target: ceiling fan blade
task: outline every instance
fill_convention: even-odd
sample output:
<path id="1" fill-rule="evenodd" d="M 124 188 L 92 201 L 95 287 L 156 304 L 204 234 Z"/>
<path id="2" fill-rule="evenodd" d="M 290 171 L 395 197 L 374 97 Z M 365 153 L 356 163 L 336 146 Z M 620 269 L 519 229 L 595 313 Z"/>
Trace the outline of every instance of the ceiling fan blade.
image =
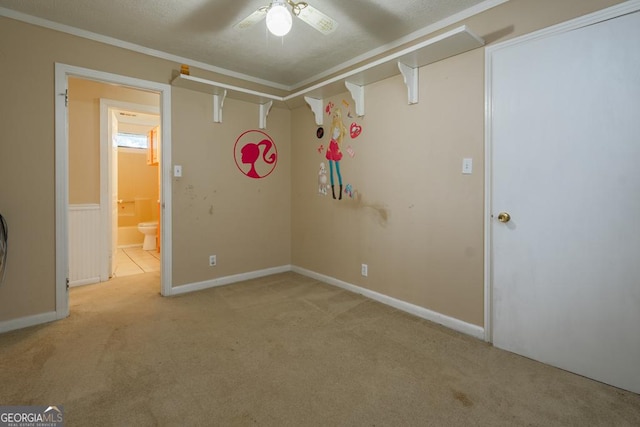
<path id="1" fill-rule="evenodd" d="M 321 12 L 317 9 L 309 5 L 302 6 L 302 2 L 298 4 L 301 6 L 297 15 L 300 19 L 325 35 L 332 33 L 337 28 L 338 22 Z"/>
<path id="2" fill-rule="evenodd" d="M 267 13 L 268 7 L 261 7 L 245 18 L 241 21 L 239 23 L 235 24 L 233 28 L 242 30 L 250 27 L 264 19 Z"/>

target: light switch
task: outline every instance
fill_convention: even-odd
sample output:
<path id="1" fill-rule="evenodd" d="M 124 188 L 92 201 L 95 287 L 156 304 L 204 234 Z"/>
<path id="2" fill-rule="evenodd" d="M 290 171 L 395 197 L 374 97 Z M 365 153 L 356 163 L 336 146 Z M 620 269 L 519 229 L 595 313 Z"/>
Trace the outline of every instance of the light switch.
<path id="1" fill-rule="evenodd" d="M 472 162 L 472 158 L 463 158 L 462 167 L 462 174 L 472 174 L 473 165 Z"/>
<path id="2" fill-rule="evenodd" d="M 174 165 L 174 177 L 182 177 L 182 166 L 180 165 Z"/>

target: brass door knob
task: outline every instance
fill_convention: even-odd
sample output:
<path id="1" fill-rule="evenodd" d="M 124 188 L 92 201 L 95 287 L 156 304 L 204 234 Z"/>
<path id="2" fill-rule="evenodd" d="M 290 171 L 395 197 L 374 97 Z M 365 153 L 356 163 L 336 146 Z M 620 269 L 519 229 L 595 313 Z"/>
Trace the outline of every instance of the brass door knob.
<path id="1" fill-rule="evenodd" d="M 510 214 L 506 212 L 500 212 L 498 216 L 498 221 L 505 223 L 509 222 L 511 218 Z"/>

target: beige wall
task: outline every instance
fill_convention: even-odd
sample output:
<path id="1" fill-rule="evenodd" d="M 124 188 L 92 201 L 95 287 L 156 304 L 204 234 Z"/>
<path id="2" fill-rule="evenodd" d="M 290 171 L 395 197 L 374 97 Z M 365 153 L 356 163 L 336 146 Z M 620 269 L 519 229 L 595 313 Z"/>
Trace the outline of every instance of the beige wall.
<path id="1" fill-rule="evenodd" d="M 227 98 L 224 103 L 223 124 L 212 123 L 213 107 L 210 95 L 183 89 L 174 89 L 172 93 L 174 104 L 181 107 L 173 109 L 174 154 L 173 163 L 183 165 L 183 178 L 173 178 L 173 257 L 174 285 L 191 283 L 228 275 L 290 264 L 291 221 L 290 140 L 291 112 L 273 107 L 267 118 L 267 132 L 277 145 L 278 161 L 276 168 L 268 177 L 261 179 L 250 179 L 237 169 L 234 159 L 234 143 L 245 130 L 258 129 L 258 106 Z M 217 255 L 218 266 L 213 269 L 208 266 L 208 255 Z"/>
<path id="2" fill-rule="evenodd" d="M 55 311 L 55 169 L 54 66 L 56 62 L 167 84 L 181 65 L 0 17 L 0 61 L 3 65 L 0 89 L 4 102 L 0 103 L 0 124 L 3 134 L 0 150 L 0 211 L 7 220 L 10 231 L 6 278 L 0 289 L 0 322 Z M 277 171 L 266 179 L 254 182 L 235 170 L 232 148 L 239 131 L 257 127 L 257 105 L 229 100 L 225 102 L 224 123 L 213 125 L 210 114 L 205 114 L 200 110 L 211 107 L 211 97 L 183 89 L 173 89 L 172 94 L 173 157 L 185 166 L 185 177 L 174 183 L 174 265 L 173 284 L 178 285 L 290 263 L 289 136 L 289 111 L 274 108 L 269 116 L 268 131 L 276 141 L 281 158 Z M 96 181 L 75 192 L 73 203 L 99 203 L 99 188 Z M 97 152 L 92 148 L 86 155 L 92 172 L 98 173 Z M 238 84 L 231 79 L 200 71 L 199 76 Z M 198 191 L 199 201 L 184 193 L 184 185 L 190 185 Z M 210 253 L 218 254 L 219 266 L 214 269 L 207 266 Z M 191 111 L 191 119 L 180 113 Z M 214 215 L 209 213 L 213 201 Z"/>
<path id="3" fill-rule="evenodd" d="M 406 88 L 400 76 L 368 86 L 365 90 L 365 117 L 360 122 L 364 130 L 358 138 L 345 140 L 356 150 L 353 158 L 346 153 L 341 163 L 342 179 L 358 190 L 359 198 L 337 200 L 317 194 L 318 163 L 325 160 L 315 149 L 315 125 L 308 112 L 301 108 L 294 112 L 293 140 L 300 142 L 294 146 L 293 191 L 293 264 L 472 323 L 481 325 L 483 320 L 483 166 L 483 76 L 474 65 L 482 63 L 483 51 L 476 50 L 420 69 L 420 104 L 408 106 Z M 463 157 L 474 158 L 474 174 L 461 175 Z M 360 276 L 361 263 L 368 263 L 368 278 Z M 346 95 L 329 100 L 342 106 Z M 347 126 L 355 120 L 345 119 Z M 329 144 L 326 136 L 322 143 Z"/>
<path id="4" fill-rule="evenodd" d="M 484 324 L 483 216 L 484 212 L 484 49 L 478 49 L 420 69 L 420 103 L 407 106 L 407 90 L 400 76 L 365 87 L 365 117 L 361 120 L 364 131 L 356 140 L 347 139 L 357 152 L 353 159 L 346 155 L 341 164 L 343 178 L 359 190 L 362 199 L 335 201 L 317 194 L 318 165 L 323 159 L 316 151 L 315 125 L 306 107 L 293 111 L 292 140 L 297 142 L 293 147 L 292 192 L 292 264 L 336 278 L 477 325 Z M 512 0 L 464 22 L 491 45 L 613 4 L 619 1 L 538 1 Z M 473 158 L 473 175 L 461 175 L 462 160 L 465 156 Z M 349 93 L 328 100 L 339 106 L 344 99 L 351 101 Z M 369 264 L 368 278 L 360 275 L 361 263 Z M 326 135 L 322 143 L 329 144 Z"/>
<path id="5" fill-rule="evenodd" d="M 137 104 L 159 107 L 160 99 L 158 94 L 134 89 L 75 78 L 69 78 L 69 203 L 73 204 L 90 203 L 100 203 L 100 99 L 115 100 Z"/>
<path id="6" fill-rule="evenodd" d="M 232 161 L 232 143 L 241 131 L 257 126 L 257 106 L 226 99 L 223 124 L 211 124 L 211 99 L 206 95 L 182 89 L 172 89 L 173 159 L 184 167 L 184 178 L 173 179 L 173 280 L 176 285 L 291 263 L 411 302 L 480 326 L 483 320 L 482 225 L 483 88 L 484 54 L 482 48 L 420 69 L 420 104 L 406 106 L 406 89 L 398 76 L 366 87 L 366 117 L 361 121 L 365 129 L 353 162 L 343 164 L 343 173 L 362 191 L 362 199 L 358 203 L 337 202 L 316 196 L 318 154 L 308 148 L 315 144 L 315 125 L 307 107 L 290 111 L 274 109 L 268 117 L 268 130 L 278 145 L 280 160 L 277 171 L 265 180 L 249 180 L 237 171 Z M 0 210 L 10 224 L 10 241 L 6 280 L 0 288 L 0 322 L 55 310 L 54 63 L 59 62 L 168 84 L 180 65 L 0 17 L 0 61 L 4 65 L 0 88 L 4 102 L 0 103 L 0 117 L 3 136 L 0 148 Z M 464 22 L 491 44 L 614 4 L 617 0 L 513 0 Z M 461 158 L 474 157 L 474 175 L 460 175 Z M 82 200 L 95 202 L 95 184 L 83 190 Z M 216 253 L 221 264 L 213 270 L 206 266 L 207 256 Z M 366 280 L 358 275 L 362 262 L 369 263 L 370 273 Z M 232 80 L 202 72 L 201 77 Z"/>

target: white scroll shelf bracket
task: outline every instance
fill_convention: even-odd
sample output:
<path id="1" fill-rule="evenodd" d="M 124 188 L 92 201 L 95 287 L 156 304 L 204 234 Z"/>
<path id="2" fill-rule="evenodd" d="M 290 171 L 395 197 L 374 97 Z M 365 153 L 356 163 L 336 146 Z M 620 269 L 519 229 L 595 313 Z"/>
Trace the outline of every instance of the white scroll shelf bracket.
<path id="1" fill-rule="evenodd" d="M 262 129 L 266 129 L 266 123 L 267 117 L 273 104 L 273 101 L 269 101 L 267 102 L 259 105 L 259 128 Z"/>
<path id="2" fill-rule="evenodd" d="M 316 125 L 321 126 L 323 125 L 323 99 L 319 99 L 306 96 L 304 96 L 304 100 L 309 106 L 314 114 L 315 118 Z"/>
<path id="3" fill-rule="evenodd" d="M 348 81 L 345 81 L 345 86 L 349 91 L 355 103 L 356 109 L 355 107 L 357 117 L 362 117 L 365 115 L 364 106 L 364 86 L 357 85 Z"/>
<path id="4" fill-rule="evenodd" d="M 397 62 L 398 66 L 408 90 L 408 104 L 412 105 L 418 103 L 418 87 L 419 83 L 418 72 L 418 68 L 414 68 L 407 65 L 401 62 Z"/>
<path id="5" fill-rule="evenodd" d="M 228 90 L 223 90 L 221 94 L 213 94 L 213 119 L 214 123 L 222 123 L 222 114 L 224 101 Z"/>

